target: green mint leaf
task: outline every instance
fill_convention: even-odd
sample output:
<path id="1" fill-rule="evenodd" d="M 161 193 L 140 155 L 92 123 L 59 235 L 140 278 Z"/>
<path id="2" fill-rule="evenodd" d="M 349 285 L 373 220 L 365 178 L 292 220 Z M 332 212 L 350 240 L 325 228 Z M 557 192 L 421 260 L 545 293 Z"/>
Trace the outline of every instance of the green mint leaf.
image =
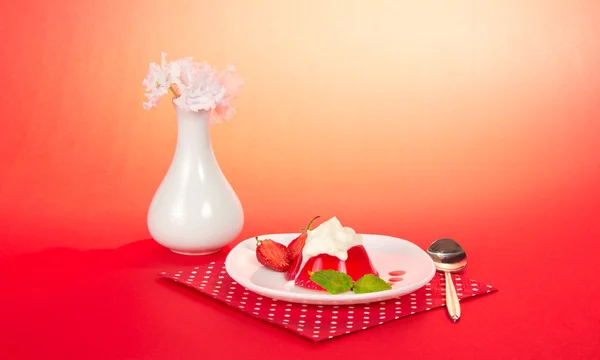
<path id="1" fill-rule="evenodd" d="M 376 292 L 385 290 L 389 290 L 393 287 L 386 282 L 382 279 L 372 274 L 366 274 L 355 282 L 354 286 L 353 291 L 358 294 Z"/>
<path id="2" fill-rule="evenodd" d="M 316 283 L 321 286 L 331 294 L 337 294 L 352 290 L 353 280 L 349 275 L 333 270 L 319 270 L 311 275 L 310 279 Z"/>

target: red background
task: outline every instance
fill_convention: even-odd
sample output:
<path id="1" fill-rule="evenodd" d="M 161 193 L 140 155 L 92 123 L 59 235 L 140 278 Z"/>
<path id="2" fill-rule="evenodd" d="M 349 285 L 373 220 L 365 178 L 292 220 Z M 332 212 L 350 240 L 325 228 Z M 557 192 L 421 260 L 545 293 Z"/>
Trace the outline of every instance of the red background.
<path id="1" fill-rule="evenodd" d="M 360 232 L 389 234 L 410 240 L 424 247 L 438 237 L 449 236 L 461 241 L 469 251 L 471 277 L 497 286 L 507 297 L 480 306 L 498 306 L 516 318 L 538 317 L 528 330 L 545 332 L 532 346 L 564 345 L 566 349 L 592 349 L 600 318 L 591 301 L 600 295 L 593 271 L 594 254 L 598 252 L 600 195 L 600 1 L 497 0 L 481 1 L 274 1 L 131 1 L 102 1 L 12 2 L 1 5 L 0 20 L 2 77 L 0 117 L 0 259 L 53 247 L 84 249 L 113 248 L 149 237 L 145 221 L 148 204 L 172 157 L 176 137 L 174 111 L 167 103 L 149 112 L 142 110 L 143 92 L 141 82 L 149 62 L 160 60 L 160 51 L 166 51 L 171 59 L 189 55 L 220 67 L 233 62 L 247 82 L 243 95 L 236 102 L 239 114 L 228 123 L 213 128 L 212 136 L 217 159 L 244 206 L 247 221 L 238 241 L 261 233 L 296 231 L 315 215 L 334 216 Z M 586 318 L 552 322 L 553 302 Z M 560 334 L 583 331 L 578 342 L 560 343 Z"/>

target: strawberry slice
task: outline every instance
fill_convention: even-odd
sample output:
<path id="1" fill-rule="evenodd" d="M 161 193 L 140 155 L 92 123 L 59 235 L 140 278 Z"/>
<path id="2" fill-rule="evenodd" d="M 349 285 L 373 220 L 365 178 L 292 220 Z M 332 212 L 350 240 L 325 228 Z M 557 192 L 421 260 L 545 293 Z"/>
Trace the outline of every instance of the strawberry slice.
<path id="1" fill-rule="evenodd" d="M 285 276 L 287 281 L 293 280 L 296 276 L 300 268 L 302 261 L 302 250 L 305 244 L 308 235 L 307 231 L 312 229 L 310 227 L 315 220 L 321 216 L 317 216 L 311 220 L 306 228 L 302 230 L 302 233 L 296 238 L 290 242 L 287 247 L 290 254 L 291 259 L 292 263 Z"/>
<path id="2" fill-rule="evenodd" d="M 287 246 L 269 239 L 259 240 L 257 236 L 256 241 L 257 241 L 256 256 L 259 263 L 272 270 L 280 272 L 286 272 L 289 268 L 291 264 L 291 260 Z"/>
<path id="3" fill-rule="evenodd" d="M 308 278 L 300 278 L 299 276 L 299 278 L 295 280 L 295 285 L 305 288 L 313 290 L 326 291 L 326 289 L 321 286 Z"/>
<path id="4" fill-rule="evenodd" d="M 307 232 L 310 228 L 312 224 L 316 219 L 321 216 L 316 216 L 311 220 L 306 228 L 302 229 L 302 233 L 290 243 L 287 247 L 290 253 L 293 262 L 301 252 L 305 244 L 308 235 Z"/>
<path id="5" fill-rule="evenodd" d="M 372 274 L 378 277 L 378 273 L 374 267 L 363 245 L 356 245 L 348 250 L 348 257 L 345 262 L 336 257 L 328 254 L 321 254 L 310 258 L 300 272 L 295 281 L 296 285 L 310 289 L 326 291 L 325 289 L 311 280 L 310 279 L 311 274 L 320 270 L 335 270 L 347 274 L 355 281 L 367 274 Z M 295 266 L 296 260 L 290 268 L 291 269 Z M 301 263 L 302 256 L 299 257 Z"/>

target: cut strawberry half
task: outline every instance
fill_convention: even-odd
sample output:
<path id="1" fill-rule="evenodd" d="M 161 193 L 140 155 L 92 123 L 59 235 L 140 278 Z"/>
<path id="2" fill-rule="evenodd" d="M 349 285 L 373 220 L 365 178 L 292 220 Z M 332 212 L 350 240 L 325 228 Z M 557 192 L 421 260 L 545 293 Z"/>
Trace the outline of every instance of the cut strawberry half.
<path id="1" fill-rule="evenodd" d="M 296 238 L 289 243 L 287 247 L 290 257 L 292 263 L 285 275 L 287 281 L 294 280 L 297 274 L 300 269 L 299 268 L 302 262 L 302 249 L 304 248 L 308 235 L 307 231 L 312 229 L 310 227 L 315 220 L 321 216 L 316 216 L 311 220 L 306 228 L 302 229 L 302 233 Z"/>
<path id="2" fill-rule="evenodd" d="M 301 253 L 306 241 L 308 235 L 307 231 L 312 229 L 310 227 L 315 220 L 321 216 L 316 216 L 311 220 L 306 228 L 302 229 L 302 233 L 296 238 L 290 242 L 287 247 L 291 257 L 293 262 L 300 253 Z"/>
<path id="3" fill-rule="evenodd" d="M 305 288 L 309 289 L 322 291 L 326 291 L 327 290 L 313 281 L 307 278 L 302 278 L 302 280 L 299 276 L 299 278 L 295 280 L 295 285 Z"/>
<path id="4" fill-rule="evenodd" d="M 310 280 L 311 274 L 320 270 L 335 270 L 347 274 L 355 281 L 367 274 L 372 274 L 378 277 L 378 273 L 374 267 L 363 245 L 358 245 L 351 247 L 348 251 L 348 256 L 345 262 L 336 257 L 328 254 L 321 254 L 310 258 L 299 272 L 298 276 L 295 280 L 295 285 L 311 289 L 326 291 L 321 286 Z M 302 260 L 302 255 L 300 255 L 297 260 L 293 263 L 288 272 L 287 277 L 295 267 L 300 267 Z"/>
<path id="5" fill-rule="evenodd" d="M 257 244 L 256 253 L 256 257 L 259 263 L 272 270 L 280 272 L 286 272 L 289 268 L 291 264 L 291 259 L 286 246 L 270 239 L 262 240 L 256 238 Z"/>

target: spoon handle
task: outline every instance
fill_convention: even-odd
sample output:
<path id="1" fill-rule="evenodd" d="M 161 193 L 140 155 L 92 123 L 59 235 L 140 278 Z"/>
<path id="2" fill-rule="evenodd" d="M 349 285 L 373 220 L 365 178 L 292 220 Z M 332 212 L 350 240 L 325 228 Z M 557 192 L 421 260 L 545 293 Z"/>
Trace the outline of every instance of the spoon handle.
<path id="1" fill-rule="evenodd" d="M 451 318 L 454 322 L 458 321 L 461 315 L 460 303 L 455 289 L 451 275 L 449 272 L 445 272 L 445 283 L 446 305 L 449 314 Z"/>

